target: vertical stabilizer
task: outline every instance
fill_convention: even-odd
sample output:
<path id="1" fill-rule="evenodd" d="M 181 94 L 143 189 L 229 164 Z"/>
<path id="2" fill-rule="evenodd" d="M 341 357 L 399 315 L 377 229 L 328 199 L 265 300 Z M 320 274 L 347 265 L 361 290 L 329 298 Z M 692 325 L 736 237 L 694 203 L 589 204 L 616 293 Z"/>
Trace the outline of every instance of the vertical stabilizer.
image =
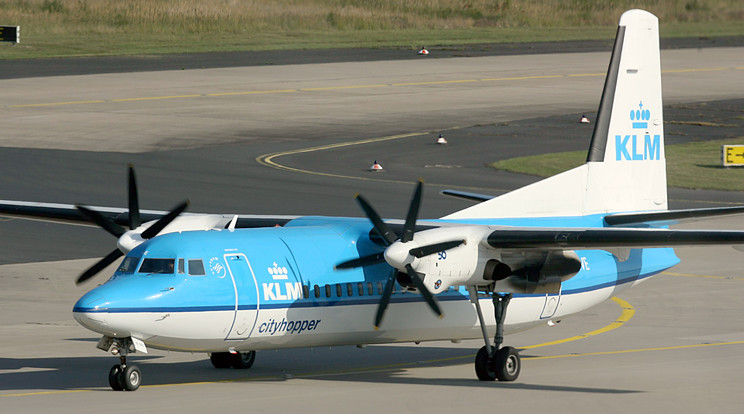
<path id="1" fill-rule="evenodd" d="M 586 164 L 576 168 L 444 217 L 450 219 L 512 217 L 576 216 L 614 212 L 633 211 L 667 210 L 667 203 L 661 85 L 658 19 L 652 14 L 642 10 L 629 10 L 621 16 Z"/>

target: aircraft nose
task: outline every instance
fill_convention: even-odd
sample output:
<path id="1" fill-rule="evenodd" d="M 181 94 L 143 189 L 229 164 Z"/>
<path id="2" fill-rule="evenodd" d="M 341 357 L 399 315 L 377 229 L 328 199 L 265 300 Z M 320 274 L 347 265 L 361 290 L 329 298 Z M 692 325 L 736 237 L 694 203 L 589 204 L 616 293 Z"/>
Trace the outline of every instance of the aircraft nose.
<path id="1" fill-rule="evenodd" d="M 109 302 L 103 297 L 90 297 L 90 295 L 85 295 L 76 303 L 73 309 L 73 316 L 76 321 L 83 326 L 93 331 L 105 334 L 107 330 L 108 325 L 107 321 L 108 317 L 108 306 Z"/>

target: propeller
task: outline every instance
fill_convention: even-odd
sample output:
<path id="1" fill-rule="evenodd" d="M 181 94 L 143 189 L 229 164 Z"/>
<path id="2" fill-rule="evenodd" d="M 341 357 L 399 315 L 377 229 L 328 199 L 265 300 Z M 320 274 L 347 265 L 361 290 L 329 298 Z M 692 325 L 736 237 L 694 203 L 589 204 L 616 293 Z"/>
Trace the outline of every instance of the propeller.
<path id="1" fill-rule="evenodd" d="M 383 221 L 368 201 L 357 193 L 356 200 L 371 222 L 375 231 L 381 236 L 387 246 L 386 251 L 342 262 L 335 266 L 336 269 L 346 269 L 366 266 L 386 262 L 386 257 L 392 250 L 399 251 L 401 246 L 396 243 L 406 244 L 414 240 L 416 222 L 422 198 L 423 181 L 419 180 L 410 203 L 403 230 L 400 237 Z M 437 301 L 424 284 L 421 273 L 417 273 L 409 261 L 402 265 L 414 285 L 422 295 L 431 309 L 441 318 L 443 315 Z M 410 248 L 406 253 L 416 258 L 420 258 L 459 246 L 464 243 L 464 240 L 455 240 Z M 401 269 L 396 267 L 396 271 L 390 275 L 385 285 L 375 318 L 375 329 L 378 329 L 391 298 L 395 282 Z M 395 244 L 395 248 L 390 249 Z"/>
<path id="2" fill-rule="evenodd" d="M 130 231 L 136 229 L 141 226 L 141 220 L 135 175 L 133 166 L 130 163 L 128 177 L 128 226 Z M 114 236 L 118 238 L 122 237 L 127 231 L 125 228 L 119 225 L 109 218 L 96 211 L 82 205 L 76 205 L 77 209 L 84 217 L 93 222 Z M 180 215 L 189 205 L 189 201 L 184 201 L 176 206 L 171 211 L 141 233 L 142 239 L 149 239 L 158 235 L 163 229 Z M 118 247 L 93 265 L 80 275 L 76 281 L 78 285 L 88 280 L 124 255 L 124 254 Z"/>

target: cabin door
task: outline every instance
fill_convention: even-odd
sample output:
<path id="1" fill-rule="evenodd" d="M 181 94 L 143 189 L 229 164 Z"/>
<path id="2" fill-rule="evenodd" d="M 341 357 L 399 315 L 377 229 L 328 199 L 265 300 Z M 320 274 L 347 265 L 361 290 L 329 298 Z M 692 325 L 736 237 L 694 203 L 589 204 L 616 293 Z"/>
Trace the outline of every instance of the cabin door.
<path id="1" fill-rule="evenodd" d="M 254 328 L 258 316 L 259 306 L 259 299 L 257 282 L 252 268 L 246 256 L 241 253 L 232 253 L 223 255 L 228 268 L 228 272 L 232 279 L 235 290 L 236 297 L 234 319 L 231 329 L 226 339 L 228 340 L 245 339 L 249 338 Z"/>

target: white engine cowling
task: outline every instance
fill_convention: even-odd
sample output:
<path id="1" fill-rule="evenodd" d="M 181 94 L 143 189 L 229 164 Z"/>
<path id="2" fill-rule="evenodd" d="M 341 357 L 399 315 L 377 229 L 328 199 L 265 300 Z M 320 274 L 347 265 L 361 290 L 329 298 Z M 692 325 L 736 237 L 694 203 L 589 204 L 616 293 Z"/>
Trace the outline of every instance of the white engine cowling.
<path id="1" fill-rule="evenodd" d="M 170 233 L 185 231 L 203 231 L 215 229 L 224 229 L 233 217 L 229 216 L 200 214 L 196 215 L 182 214 L 175 219 L 158 234 L 160 235 Z M 123 252 L 127 253 L 133 249 L 138 245 L 145 241 L 140 235 L 157 221 L 150 221 L 133 230 L 127 231 L 118 239 L 117 246 Z"/>

